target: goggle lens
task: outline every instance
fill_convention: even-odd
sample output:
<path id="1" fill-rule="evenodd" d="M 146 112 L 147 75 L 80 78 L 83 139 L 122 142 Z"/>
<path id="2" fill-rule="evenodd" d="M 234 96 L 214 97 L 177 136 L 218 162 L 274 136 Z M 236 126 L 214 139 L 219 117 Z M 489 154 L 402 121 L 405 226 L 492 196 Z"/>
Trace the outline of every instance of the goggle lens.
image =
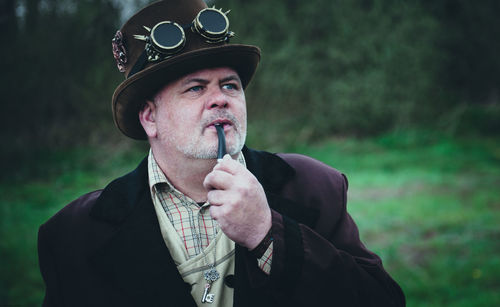
<path id="1" fill-rule="evenodd" d="M 201 27 L 199 30 L 211 35 L 222 35 L 226 33 L 228 28 L 228 22 L 227 18 L 224 14 L 217 10 L 213 9 L 205 9 L 198 14 L 197 21 Z"/>
<path id="2" fill-rule="evenodd" d="M 177 48 L 182 47 L 185 40 L 184 33 L 183 29 L 175 23 L 169 22 L 163 22 L 156 25 L 151 32 L 151 38 L 153 41 L 155 47 L 158 47 L 160 52 L 175 52 Z"/>

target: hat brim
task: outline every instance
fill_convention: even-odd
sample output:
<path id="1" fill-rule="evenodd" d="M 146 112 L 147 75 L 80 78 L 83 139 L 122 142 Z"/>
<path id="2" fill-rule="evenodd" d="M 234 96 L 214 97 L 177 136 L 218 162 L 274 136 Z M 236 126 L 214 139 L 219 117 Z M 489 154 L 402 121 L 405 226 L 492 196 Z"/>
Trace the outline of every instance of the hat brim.
<path id="1" fill-rule="evenodd" d="M 166 84 L 183 76 L 201 69 L 213 67 L 231 67 L 237 72 L 241 80 L 243 88 L 246 88 L 256 70 L 260 57 L 260 49 L 254 46 L 234 44 L 194 50 L 163 61 L 139 72 L 127 79 L 118 86 L 113 95 L 112 102 L 113 117 L 116 125 L 125 135 L 134 139 L 148 139 L 139 120 L 138 114 L 140 109 L 146 101 Z"/>

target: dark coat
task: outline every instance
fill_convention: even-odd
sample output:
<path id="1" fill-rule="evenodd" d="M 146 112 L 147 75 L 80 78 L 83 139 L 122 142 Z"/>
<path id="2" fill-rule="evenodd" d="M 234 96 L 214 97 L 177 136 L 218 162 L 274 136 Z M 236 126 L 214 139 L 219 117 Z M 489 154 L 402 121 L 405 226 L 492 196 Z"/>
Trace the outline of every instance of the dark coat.
<path id="1" fill-rule="evenodd" d="M 272 228 L 274 247 L 271 273 L 268 277 L 256 266 L 256 259 L 243 247 L 236 245 L 235 275 L 224 278 L 225 284 L 234 288 L 234 306 L 404 306 L 404 295 L 399 287 L 384 270 L 378 257 L 366 249 L 360 241 L 357 227 L 346 211 L 347 179 L 337 171 L 311 158 L 294 154 L 275 155 L 245 148 L 243 152 L 249 169 L 262 184 L 272 211 Z M 45 306 L 196 306 L 188 286 L 182 279 L 163 240 L 148 187 L 147 158 L 136 170 L 110 183 L 105 189 L 86 194 L 65 207 L 39 229 L 39 261 L 46 288 Z"/>

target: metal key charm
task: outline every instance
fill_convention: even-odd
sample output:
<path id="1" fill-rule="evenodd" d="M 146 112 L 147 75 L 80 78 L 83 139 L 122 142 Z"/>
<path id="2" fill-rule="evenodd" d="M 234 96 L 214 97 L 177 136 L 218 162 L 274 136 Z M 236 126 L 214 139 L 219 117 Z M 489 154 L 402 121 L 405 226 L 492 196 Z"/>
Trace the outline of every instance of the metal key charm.
<path id="1" fill-rule="evenodd" d="M 211 283 L 207 283 L 205 286 L 205 288 L 203 296 L 201 302 L 204 303 L 211 303 L 215 300 L 214 299 L 215 294 L 209 294 L 208 291 L 209 291 L 211 287 Z"/>
<path id="2" fill-rule="evenodd" d="M 219 279 L 219 274 L 216 269 L 212 266 L 210 269 L 204 272 L 204 279 L 207 281 L 201 302 L 204 303 L 213 303 L 215 294 L 210 294 L 208 293 L 211 287 L 211 284 L 218 279 Z"/>
<path id="3" fill-rule="evenodd" d="M 212 284 L 208 283 L 205 286 L 205 288 L 201 302 L 204 303 L 207 301 L 207 297 L 209 289 L 210 289 L 211 285 Z M 212 300 L 213 302 L 213 297 Z"/>

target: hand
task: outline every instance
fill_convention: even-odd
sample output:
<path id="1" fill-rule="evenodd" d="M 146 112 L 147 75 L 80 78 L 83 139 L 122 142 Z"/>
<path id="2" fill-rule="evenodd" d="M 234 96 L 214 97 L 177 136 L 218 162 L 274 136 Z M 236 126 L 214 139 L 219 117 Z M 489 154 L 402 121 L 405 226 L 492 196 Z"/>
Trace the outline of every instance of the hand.
<path id="1" fill-rule="evenodd" d="M 271 213 L 263 187 L 258 181 L 254 175 L 238 162 L 232 159 L 229 155 L 225 155 L 223 160 L 216 165 L 212 171 L 206 177 L 203 184 L 208 191 L 207 198 L 211 205 L 209 210 L 211 215 L 219 224 L 222 230 L 227 236 L 238 244 L 246 247 L 251 250 L 255 248 L 263 239 L 271 227 Z"/>

